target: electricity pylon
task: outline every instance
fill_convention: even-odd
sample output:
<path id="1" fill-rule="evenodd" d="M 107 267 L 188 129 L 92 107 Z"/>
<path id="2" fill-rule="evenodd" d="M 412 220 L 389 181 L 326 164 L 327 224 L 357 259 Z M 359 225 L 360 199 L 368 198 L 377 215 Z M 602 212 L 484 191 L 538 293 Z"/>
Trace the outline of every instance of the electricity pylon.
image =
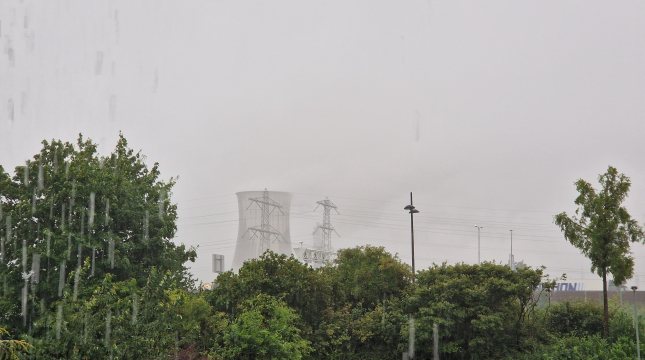
<path id="1" fill-rule="evenodd" d="M 271 242 L 282 239 L 283 235 L 271 225 L 270 219 L 274 211 L 277 210 L 283 215 L 282 205 L 270 198 L 268 190 L 265 188 L 262 197 L 250 198 L 250 203 L 249 208 L 255 204 L 259 207 L 261 214 L 260 226 L 255 226 L 248 228 L 251 232 L 250 241 L 259 240 L 258 249 L 260 255 L 270 248 Z"/>

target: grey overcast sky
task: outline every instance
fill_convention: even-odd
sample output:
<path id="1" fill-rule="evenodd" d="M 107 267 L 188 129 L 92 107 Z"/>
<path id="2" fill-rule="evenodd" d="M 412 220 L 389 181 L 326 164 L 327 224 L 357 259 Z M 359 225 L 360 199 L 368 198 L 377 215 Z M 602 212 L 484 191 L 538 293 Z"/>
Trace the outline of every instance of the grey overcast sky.
<path id="1" fill-rule="evenodd" d="M 513 229 L 516 260 L 543 266 L 553 275 L 567 272 L 569 282 L 584 282 L 587 289 L 599 289 L 600 281 L 589 272 L 589 262 L 563 238 L 551 220 L 556 212 L 573 209 L 574 181 L 581 177 L 593 182 L 611 163 L 634 181 L 627 207 L 640 222 L 645 221 L 645 1 L 552 0 L 424 1 L 183 0 L 99 1 L 75 0 L 1 0 L 0 9 L 0 164 L 11 169 L 38 151 L 42 139 L 74 140 L 79 131 L 97 141 L 102 152 L 109 152 L 121 130 L 135 149 L 141 149 L 150 162 L 160 162 L 163 177 L 180 176 L 174 195 L 180 212 L 177 241 L 199 246 L 199 258 L 191 269 L 200 280 L 211 281 L 210 253 L 223 253 L 230 267 L 237 230 L 235 191 L 267 189 L 293 192 L 291 241 L 308 243 L 321 214 L 313 212 L 315 201 L 328 196 L 338 204 L 341 215 L 332 217 L 342 237 L 333 239 L 336 248 L 368 244 L 383 246 L 410 261 L 408 218 L 403 209 L 412 190 L 421 213 L 417 216 L 417 268 L 436 262 L 477 262 L 476 224 L 482 225 L 482 259 L 506 262 L 509 250 L 509 229 Z M 634 246 L 637 265 L 635 283 L 645 287 L 645 245 Z"/>

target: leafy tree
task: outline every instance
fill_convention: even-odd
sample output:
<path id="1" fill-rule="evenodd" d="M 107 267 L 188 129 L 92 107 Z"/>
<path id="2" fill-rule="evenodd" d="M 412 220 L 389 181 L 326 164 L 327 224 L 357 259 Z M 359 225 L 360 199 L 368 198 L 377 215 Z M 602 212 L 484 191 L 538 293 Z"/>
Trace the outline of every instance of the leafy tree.
<path id="1" fill-rule="evenodd" d="M 216 288 L 207 296 L 216 311 L 226 312 L 232 322 L 238 320 L 240 315 L 240 304 L 261 294 L 269 295 L 282 300 L 300 316 L 297 325 L 301 332 L 301 336 L 311 342 L 317 358 L 340 359 L 370 359 L 381 356 L 395 356 L 401 339 L 400 330 L 405 319 L 400 298 L 408 284 L 409 272 L 407 266 L 381 248 L 366 247 L 342 250 L 336 264 L 320 269 L 314 269 L 293 258 L 268 252 L 259 258 L 246 262 L 237 274 L 230 272 L 220 274 L 216 281 Z"/>
<path id="2" fill-rule="evenodd" d="M 84 294 L 84 301 L 71 302 L 62 301 L 54 305 L 60 308 L 60 320 L 53 316 L 39 319 L 35 326 L 44 330 L 33 341 L 35 348 L 34 355 L 38 358 L 119 358 L 144 359 L 177 358 L 178 354 L 189 353 L 196 357 L 207 353 L 216 337 L 221 336 L 227 323 L 225 318 L 218 314 L 214 314 L 199 293 L 194 294 L 181 289 L 178 280 L 168 273 L 160 273 L 155 269 L 151 269 L 147 283 L 143 288 L 138 288 L 134 279 L 127 281 L 115 281 L 110 274 L 106 275 L 101 284 L 93 287 L 91 294 Z"/>
<path id="3" fill-rule="evenodd" d="M 219 354 L 223 359 L 290 359 L 299 360 L 308 355 L 312 350 L 309 342 L 300 336 L 300 331 L 296 325 L 299 316 L 282 301 L 265 294 L 258 294 L 257 296 L 242 303 L 240 312 L 236 320 L 228 327 L 224 336 L 224 347 Z"/>
<path id="4" fill-rule="evenodd" d="M 0 327 L 0 360 L 20 360 L 20 355 L 28 353 L 31 349 L 32 346 L 27 342 L 23 340 L 7 339 L 2 339 L 2 338 L 10 335 L 8 331 L 4 328 Z"/>
<path id="5" fill-rule="evenodd" d="M 339 250 L 335 265 L 331 273 L 334 283 L 335 298 L 337 302 L 348 302 L 352 304 L 360 304 L 371 309 L 388 297 L 398 297 L 410 286 L 411 272 L 409 266 L 401 262 L 399 258 L 390 254 L 382 247 L 363 246 L 359 247 Z"/>
<path id="6" fill-rule="evenodd" d="M 555 216 L 555 224 L 559 226 L 567 240 L 591 260 L 592 266 L 591 270 L 599 275 L 603 282 L 603 336 L 607 338 L 609 331 L 609 312 L 607 282 L 607 275 L 611 273 L 615 284 L 622 284 L 633 275 L 634 265 L 634 260 L 630 252 L 630 242 L 644 242 L 645 236 L 642 229 L 622 205 L 627 197 L 631 184 L 630 179 L 610 166 L 606 173 L 599 175 L 600 191 L 596 191 L 591 184 L 581 178 L 574 184 L 579 194 L 575 201 L 577 208 L 574 216 L 570 216 L 563 212 Z"/>
<path id="7" fill-rule="evenodd" d="M 602 319 L 603 309 L 602 305 L 594 302 L 586 302 L 579 301 L 575 302 L 568 302 L 558 303 L 551 306 L 545 311 L 545 321 L 549 334 L 556 338 L 567 337 L 584 337 L 598 335 L 602 335 L 603 327 Z M 611 342 L 617 341 L 621 337 L 632 337 L 634 332 L 633 323 L 633 318 L 631 314 L 630 308 L 614 303 L 610 303 L 610 337 L 607 339 Z"/>
<path id="8" fill-rule="evenodd" d="M 549 309 L 546 320 L 549 330 L 557 336 L 585 336 L 602 334 L 603 325 L 602 322 L 602 308 L 593 303 L 585 302 L 566 302 L 553 305 Z"/>
<path id="9" fill-rule="evenodd" d="M 395 358 L 400 356 L 400 346 L 403 342 L 401 332 L 402 327 L 407 321 L 407 315 L 404 314 L 402 301 L 410 287 L 411 272 L 409 267 L 381 247 L 364 246 L 340 250 L 334 264 L 323 268 L 323 272 L 331 281 L 334 296 L 330 309 L 324 313 L 324 322 L 318 330 L 315 345 L 318 353 L 332 359 L 356 359 Z"/>
<path id="10" fill-rule="evenodd" d="M 444 263 L 419 272 L 417 279 L 417 287 L 410 299 L 410 311 L 416 314 L 417 346 L 419 359 L 430 358 L 432 346 L 432 327 L 434 323 L 439 324 L 442 358 L 451 359 L 471 359 L 498 358 L 512 354 L 523 347 L 523 342 L 528 336 L 525 326 L 532 318 L 538 299 L 535 293 L 546 280 L 542 269 L 520 268 L 515 271 L 506 266 L 489 263 L 478 265 L 461 264 L 449 265 Z"/>
<path id="11" fill-rule="evenodd" d="M 390 298 L 371 309 L 346 304 L 341 307 L 328 309 L 325 314 L 323 322 L 318 330 L 315 345 L 317 359 L 343 359 L 354 360 L 361 359 L 398 358 L 403 350 L 402 347 L 408 334 L 402 335 L 402 328 L 408 318 L 403 309 L 402 299 L 397 298 Z"/>
<path id="12" fill-rule="evenodd" d="M 226 312 L 235 317 L 237 309 L 236 305 L 253 298 L 260 294 L 267 294 L 282 300 L 290 307 L 296 311 L 307 326 L 306 332 L 310 333 L 321 320 L 323 312 L 331 302 L 331 288 L 329 282 L 320 271 L 316 270 L 294 258 L 268 251 L 258 258 L 250 260 L 244 263 L 238 274 L 227 272 L 219 275 L 216 281 L 216 286 L 209 298 L 216 310 Z"/>
<path id="13" fill-rule="evenodd" d="M 98 359 L 109 354 L 122 357 L 141 349 L 141 358 L 156 358 L 197 338 L 192 332 L 195 312 L 183 307 L 192 304 L 193 297 L 177 295 L 193 285 L 184 262 L 194 260 L 195 251 L 173 243 L 177 215 L 176 206 L 170 201 L 175 180 L 161 181 L 158 163 L 148 167 L 142 154 L 129 148 L 126 138 L 120 136 L 114 151 L 106 156 L 100 156 L 94 143 L 80 136 L 75 144 L 56 140 L 43 142 L 43 148 L 22 166 L 16 168 L 12 179 L 0 167 L 0 197 L 2 241 L 4 263 L 0 264 L 0 322 L 32 338 L 38 358 L 84 356 Z M 132 325 L 133 298 L 139 296 L 140 308 L 139 321 Z M 118 343 L 105 340 L 107 329 L 106 321 L 115 329 L 109 334 L 112 339 L 122 339 Z M 183 315 L 187 316 L 186 328 L 177 325 Z M 177 335 L 180 328 L 187 334 L 185 339 Z"/>

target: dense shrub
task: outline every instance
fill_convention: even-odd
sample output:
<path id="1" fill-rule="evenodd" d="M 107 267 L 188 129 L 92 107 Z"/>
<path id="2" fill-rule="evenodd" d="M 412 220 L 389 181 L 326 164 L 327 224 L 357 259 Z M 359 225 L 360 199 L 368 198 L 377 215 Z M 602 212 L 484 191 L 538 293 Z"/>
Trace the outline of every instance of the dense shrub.
<path id="1" fill-rule="evenodd" d="M 558 338 L 552 343 L 544 346 L 533 353 L 520 358 L 524 360 L 606 360 L 610 359 L 614 360 L 631 359 L 635 358 L 635 343 L 630 339 L 623 337 L 614 342 L 608 341 L 597 335 L 589 336 L 570 336 Z"/>

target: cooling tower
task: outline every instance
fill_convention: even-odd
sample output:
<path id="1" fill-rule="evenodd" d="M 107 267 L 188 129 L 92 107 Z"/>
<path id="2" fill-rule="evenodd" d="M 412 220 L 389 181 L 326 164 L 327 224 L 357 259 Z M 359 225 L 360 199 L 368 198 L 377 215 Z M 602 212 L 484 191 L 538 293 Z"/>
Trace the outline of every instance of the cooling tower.
<path id="1" fill-rule="evenodd" d="M 292 247 L 290 238 L 289 217 L 291 197 L 291 193 L 270 191 L 249 191 L 237 193 L 239 214 L 239 222 L 237 242 L 232 266 L 234 271 L 238 271 L 245 261 L 259 256 L 267 250 L 286 255 L 292 255 Z"/>

